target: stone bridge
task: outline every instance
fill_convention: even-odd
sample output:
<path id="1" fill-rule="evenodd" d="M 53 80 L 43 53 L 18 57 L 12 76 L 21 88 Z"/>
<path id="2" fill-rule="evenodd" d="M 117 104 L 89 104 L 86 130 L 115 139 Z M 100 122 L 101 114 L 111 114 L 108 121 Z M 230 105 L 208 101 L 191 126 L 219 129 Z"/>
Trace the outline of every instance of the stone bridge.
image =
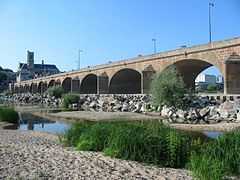
<path id="1" fill-rule="evenodd" d="M 165 69 L 174 65 L 182 76 L 185 83 L 188 88 L 194 88 L 195 83 L 195 79 L 202 71 L 211 66 L 214 66 L 218 68 L 224 77 L 224 94 L 240 94 L 240 38 L 236 38 L 232 39 L 219 41 L 203 45 L 200 45 L 187 48 L 183 48 L 151 55 L 143 56 L 139 56 L 135 58 L 125 60 L 97 66 L 82 69 L 78 71 L 73 71 L 20 82 L 11 86 L 15 93 L 29 92 L 36 93 L 43 93 L 49 87 L 60 85 L 63 87 L 66 92 L 72 92 L 86 94 L 133 94 L 148 93 L 150 84 L 154 74 L 162 72 Z"/>

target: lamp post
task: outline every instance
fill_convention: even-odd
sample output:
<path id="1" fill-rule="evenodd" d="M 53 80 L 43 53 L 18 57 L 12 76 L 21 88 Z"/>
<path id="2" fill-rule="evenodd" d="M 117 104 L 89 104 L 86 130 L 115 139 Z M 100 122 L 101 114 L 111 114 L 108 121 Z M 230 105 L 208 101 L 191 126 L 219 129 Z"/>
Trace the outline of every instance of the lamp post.
<path id="1" fill-rule="evenodd" d="M 78 52 L 78 70 L 80 70 L 80 61 L 81 59 L 80 58 L 81 54 L 83 51 L 79 49 Z"/>
<path id="2" fill-rule="evenodd" d="M 156 38 L 153 38 L 152 41 L 153 41 L 154 53 L 155 54 L 156 54 L 156 50 L 157 52 L 156 47 Z"/>
<path id="3" fill-rule="evenodd" d="M 212 23 L 211 20 L 212 22 L 211 14 L 211 10 L 213 6 L 214 8 L 214 3 L 209 3 L 209 41 L 211 44 L 212 40 Z"/>

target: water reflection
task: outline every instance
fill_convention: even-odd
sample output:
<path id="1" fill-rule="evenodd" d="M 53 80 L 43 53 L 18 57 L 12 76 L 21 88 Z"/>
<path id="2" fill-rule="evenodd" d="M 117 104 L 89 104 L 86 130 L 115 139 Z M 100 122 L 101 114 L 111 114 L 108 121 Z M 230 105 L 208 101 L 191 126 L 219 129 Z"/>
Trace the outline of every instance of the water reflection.
<path id="1" fill-rule="evenodd" d="M 70 128 L 71 124 L 65 123 L 67 122 L 54 121 L 44 118 L 32 115 L 33 114 L 25 113 L 19 113 L 19 118 L 20 116 L 18 127 L 18 129 L 23 130 L 27 130 L 40 131 L 52 133 L 57 134 L 62 133 L 68 129 Z"/>

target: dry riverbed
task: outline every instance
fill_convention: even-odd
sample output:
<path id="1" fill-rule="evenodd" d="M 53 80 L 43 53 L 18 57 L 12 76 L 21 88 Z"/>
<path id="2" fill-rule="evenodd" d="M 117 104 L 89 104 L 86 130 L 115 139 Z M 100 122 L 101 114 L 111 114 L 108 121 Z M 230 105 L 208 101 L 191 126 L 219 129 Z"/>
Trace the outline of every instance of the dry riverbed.
<path id="1" fill-rule="evenodd" d="M 4 130 L 0 130 L 0 179 L 76 179 L 139 179 L 184 180 L 192 179 L 188 171 L 179 169 L 161 168 L 141 164 L 136 162 L 114 159 L 104 156 L 100 153 L 92 152 L 77 152 L 70 148 L 62 147 L 58 142 L 58 138 L 54 135 L 30 131 Z"/>

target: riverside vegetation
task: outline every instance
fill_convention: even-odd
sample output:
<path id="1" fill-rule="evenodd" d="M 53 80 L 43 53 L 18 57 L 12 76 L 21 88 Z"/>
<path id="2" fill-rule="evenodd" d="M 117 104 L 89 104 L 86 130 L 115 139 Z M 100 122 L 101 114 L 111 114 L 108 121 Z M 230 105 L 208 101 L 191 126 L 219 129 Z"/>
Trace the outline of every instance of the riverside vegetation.
<path id="1" fill-rule="evenodd" d="M 83 122 L 74 124 L 64 135 L 60 136 L 60 141 L 67 146 L 72 146 L 81 151 L 100 151 L 109 156 L 122 159 L 137 161 L 145 163 L 152 164 L 162 167 L 181 168 L 185 168 L 189 169 L 194 177 L 200 180 L 221 180 L 229 176 L 236 176 L 240 175 L 239 165 L 240 159 L 239 150 L 240 152 L 240 131 L 235 131 L 224 135 L 215 140 L 206 138 L 193 136 L 189 133 L 171 128 L 159 122 L 154 121 L 132 122 L 122 122 L 116 119 L 115 122 Z"/>
<path id="2" fill-rule="evenodd" d="M 19 118 L 18 114 L 13 108 L 5 107 L 0 107 L 0 121 L 11 123 L 17 124 L 15 123 L 17 123 Z"/>

